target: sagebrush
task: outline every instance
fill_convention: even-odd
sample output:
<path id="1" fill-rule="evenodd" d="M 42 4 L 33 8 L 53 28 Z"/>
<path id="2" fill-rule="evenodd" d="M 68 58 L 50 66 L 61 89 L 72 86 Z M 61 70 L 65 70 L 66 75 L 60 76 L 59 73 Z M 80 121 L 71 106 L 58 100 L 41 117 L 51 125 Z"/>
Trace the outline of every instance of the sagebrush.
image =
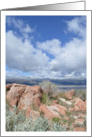
<path id="1" fill-rule="evenodd" d="M 13 111 L 9 111 L 8 109 L 6 116 L 6 131 L 65 131 L 66 129 L 65 127 L 56 122 L 53 123 L 53 122 L 43 117 L 40 117 L 33 119 L 31 116 L 30 114 L 30 118 L 27 118 L 25 114 L 21 111 L 17 112 L 19 113 L 17 115 L 16 112 L 17 108 L 15 106 Z"/>

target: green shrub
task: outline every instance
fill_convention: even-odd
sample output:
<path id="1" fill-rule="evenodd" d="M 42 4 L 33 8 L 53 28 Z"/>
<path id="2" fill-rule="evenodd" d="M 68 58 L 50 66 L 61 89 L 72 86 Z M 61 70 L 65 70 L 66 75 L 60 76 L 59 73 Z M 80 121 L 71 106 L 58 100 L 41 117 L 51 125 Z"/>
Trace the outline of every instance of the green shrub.
<path id="1" fill-rule="evenodd" d="M 49 124 L 48 119 L 39 117 L 34 121 L 33 125 L 34 129 L 33 127 L 33 131 L 45 131 L 49 130 L 50 125 Z"/>
<path id="2" fill-rule="evenodd" d="M 50 99 L 47 93 L 43 93 L 41 101 L 43 104 L 50 105 L 52 101 L 52 99 Z"/>
<path id="3" fill-rule="evenodd" d="M 40 111 L 40 116 L 43 117 L 44 117 L 44 112 L 42 111 Z"/>
<path id="4" fill-rule="evenodd" d="M 25 120 L 25 114 L 21 111 L 17 114 L 19 115 L 16 114 L 17 110 L 17 109 L 14 105 L 14 110 L 12 111 L 8 111 L 10 110 L 6 111 L 6 130 L 9 131 L 16 131 L 14 130 L 16 126 L 17 125 L 24 122 Z"/>
<path id="5" fill-rule="evenodd" d="M 67 111 L 66 112 L 66 116 L 70 116 L 71 114 L 71 112 Z"/>
<path id="6" fill-rule="evenodd" d="M 43 93 L 42 98 L 42 103 L 45 104 L 47 103 L 49 99 L 48 100 L 48 95 L 45 93 Z"/>
<path id="7" fill-rule="evenodd" d="M 51 128 L 51 131 L 66 131 L 66 127 L 61 125 L 58 123 L 54 123 Z"/>
<path id="8" fill-rule="evenodd" d="M 35 105 L 34 103 L 30 106 L 33 110 L 38 111 L 40 109 L 36 106 Z"/>
<path id="9" fill-rule="evenodd" d="M 56 123 L 60 123 L 60 121 L 61 119 L 57 117 L 54 117 L 53 116 L 52 121 Z"/>
<path id="10" fill-rule="evenodd" d="M 55 84 L 49 81 L 44 81 L 39 84 L 44 92 L 48 94 L 49 98 L 52 98 L 55 93 L 57 92 L 57 88 Z"/>
<path id="11" fill-rule="evenodd" d="M 65 131 L 65 127 L 62 126 L 58 123 L 53 123 L 49 120 L 43 117 L 39 117 L 35 119 L 33 119 L 30 115 L 30 118 L 27 118 L 25 114 L 21 111 L 20 110 L 18 114 L 16 114 L 16 108 L 17 110 L 16 106 L 13 111 L 8 111 L 6 117 L 6 131 Z"/>
<path id="12" fill-rule="evenodd" d="M 75 95 L 80 98 L 84 101 L 86 100 L 86 90 L 82 90 L 80 89 L 75 91 L 76 94 Z"/>

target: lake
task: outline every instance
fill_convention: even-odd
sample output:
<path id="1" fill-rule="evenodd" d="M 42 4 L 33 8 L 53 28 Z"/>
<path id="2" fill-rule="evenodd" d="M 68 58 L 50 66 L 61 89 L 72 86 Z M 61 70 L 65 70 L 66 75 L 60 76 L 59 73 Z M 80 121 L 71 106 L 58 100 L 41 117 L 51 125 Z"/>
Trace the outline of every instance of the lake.
<path id="1" fill-rule="evenodd" d="M 58 86 L 58 89 L 62 91 L 67 91 L 73 89 L 79 89 L 83 90 L 86 89 L 86 85 L 61 85 L 63 86 Z"/>

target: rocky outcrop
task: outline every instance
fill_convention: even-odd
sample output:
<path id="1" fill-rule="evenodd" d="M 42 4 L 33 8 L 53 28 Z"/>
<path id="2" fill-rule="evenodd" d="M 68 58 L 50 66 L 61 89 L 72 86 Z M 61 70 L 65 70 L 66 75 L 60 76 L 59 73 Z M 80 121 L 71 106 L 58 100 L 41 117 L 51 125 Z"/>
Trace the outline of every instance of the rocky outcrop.
<path id="1" fill-rule="evenodd" d="M 72 105 L 72 102 L 68 101 L 65 101 L 67 100 L 63 98 L 59 98 L 60 101 L 70 106 Z"/>
<path id="2" fill-rule="evenodd" d="M 54 104 L 54 106 L 55 106 L 59 109 L 59 113 L 62 115 L 65 115 L 67 110 L 67 108 L 58 104 Z"/>
<path id="3" fill-rule="evenodd" d="M 79 98 L 77 98 L 75 103 L 74 110 L 77 111 L 85 111 L 86 109 L 86 103 L 84 101 Z"/>
<path id="4" fill-rule="evenodd" d="M 28 86 L 20 84 L 12 84 L 11 87 L 6 96 L 6 98 L 10 106 L 12 107 L 15 106 L 13 105 L 18 106 L 19 109 L 26 109 L 33 104 L 35 104 L 36 107 L 39 106 L 41 97 L 42 91 L 40 87 L 40 86 L 37 85 L 33 86 Z"/>
<path id="5" fill-rule="evenodd" d="M 27 108 L 32 106 L 33 105 L 36 107 L 38 107 L 41 103 L 40 99 L 41 101 L 41 94 L 39 93 L 35 94 L 34 92 L 24 92 L 21 97 L 19 101 L 18 108 L 21 109 L 27 109 Z"/>
<path id="6" fill-rule="evenodd" d="M 84 119 L 76 119 L 75 122 L 75 124 L 78 124 L 83 125 L 84 123 Z"/>
<path id="7" fill-rule="evenodd" d="M 57 121 L 60 120 L 60 124 L 63 124 L 68 127 L 66 128 L 69 130 L 73 129 L 73 131 L 84 131 L 86 130 L 85 126 L 86 120 L 86 101 L 84 101 L 79 98 L 75 96 L 74 97 L 75 91 L 73 90 L 71 90 L 65 93 L 64 92 L 64 96 L 56 96 L 56 98 L 52 98 L 51 101 L 48 95 L 48 102 L 46 102 L 44 103 L 46 104 L 42 104 L 43 94 L 43 92 L 40 86 L 37 85 L 33 86 L 29 86 L 21 84 L 17 84 L 13 83 L 15 84 L 10 84 L 6 85 L 6 88 L 7 92 L 6 97 L 7 101 L 10 106 L 10 110 L 12 111 L 14 105 L 18 107 L 18 112 L 19 110 L 25 112 L 26 116 L 26 118 L 29 118 L 30 116 L 34 119 L 41 116 L 44 117 L 48 118 L 49 120 L 54 121 L 51 119 L 55 118 Z M 49 104 L 47 105 L 46 105 L 47 103 Z M 71 122 L 71 126 L 70 124 Z"/>
<path id="8" fill-rule="evenodd" d="M 18 108 L 21 109 L 26 109 L 30 106 L 35 105 L 35 107 L 38 107 L 41 103 L 42 91 L 40 87 L 41 86 L 34 85 L 36 86 L 26 86 L 26 88 L 19 101 Z"/>
<path id="9" fill-rule="evenodd" d="M 73 97 L 75 93 L 75 90 L 73 89 L 65 93 L 65 98 L 69 100 L 71 100 Z"/>
<path id="10" fill-rule="evenodd" d="M 6 91 L 10 90 L 10 89 L 12 86 L 12 84 L 7 84 L 6 87 Z"/>
<path id="11" fill-rule="evenodd" d="M 74 106 L 73 108 L 69 108 L 69 111 L 86 111 L 86 105 L 85 101 L 84 101 L 79 98 L 76 98 L 73 100 Z"/>
<path id="12" fill-rule="evenodd" d="M 43 111 L 43 115 L 47 118 L 52 119 L 54 117 L 59 117 L 60 119 L 60 117 L 59 113 L 54 110 L 52 110 L 54 109 L 49 106 L 44 105 L 46 104 L 42 104 L 39 109 L 42 113 Z"/>
<path id="13" fill-rule="evenodd" d="M 26 86 L 25 85 L 17 84 L 12 84 L 12 85 L 6 96 L 6 98 L 10 106 L 13 107 L 14 105 L 17 106 L 18 104 L 18 102 L 22 94 L 25 90 Z"/>

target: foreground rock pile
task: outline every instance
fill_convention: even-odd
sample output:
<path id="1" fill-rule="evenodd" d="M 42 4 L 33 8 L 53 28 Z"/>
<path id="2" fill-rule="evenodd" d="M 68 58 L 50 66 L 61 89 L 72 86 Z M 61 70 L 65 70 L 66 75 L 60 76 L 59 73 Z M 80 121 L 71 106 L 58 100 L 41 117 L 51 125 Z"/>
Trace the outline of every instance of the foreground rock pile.
<path id="1" fill-rule="evenodd" d="M 61 123 L 62 124 L 67 126 L 67 130 L 68 128 L 71 129 L 72 127 L 73 131 L 86 131 L 86 127 L 84 127 L 84 123 L 86 118 L 86 102 L 77 97 L 74 96 L 75 92 L 76 91 L 72 90 L 64 94 L 62 98 L 59 97 L 58 100 L 53 100 L 50 105 L 43 104 L 42 101 L 42 96 L 44 91 L 42 91 L 41 87 L 37 85 L 33 86 L 29 86 L 20 84 L 17 84 L 13 83 L 15 84 L 10 84 L 6 85 L 6 89 L 7 93 L 6 95 L 6 99 L 11 110 L 12 110 L 14 106 L 17 106 L 19 110 L 25 110 L 26 113 L 25 113 L 27 117 L 30 117 L 30 113 L 33 118 L 41 116 L 41 115 L 51 120 L 51 119 L 55 118 L 59 118 Z"/>

